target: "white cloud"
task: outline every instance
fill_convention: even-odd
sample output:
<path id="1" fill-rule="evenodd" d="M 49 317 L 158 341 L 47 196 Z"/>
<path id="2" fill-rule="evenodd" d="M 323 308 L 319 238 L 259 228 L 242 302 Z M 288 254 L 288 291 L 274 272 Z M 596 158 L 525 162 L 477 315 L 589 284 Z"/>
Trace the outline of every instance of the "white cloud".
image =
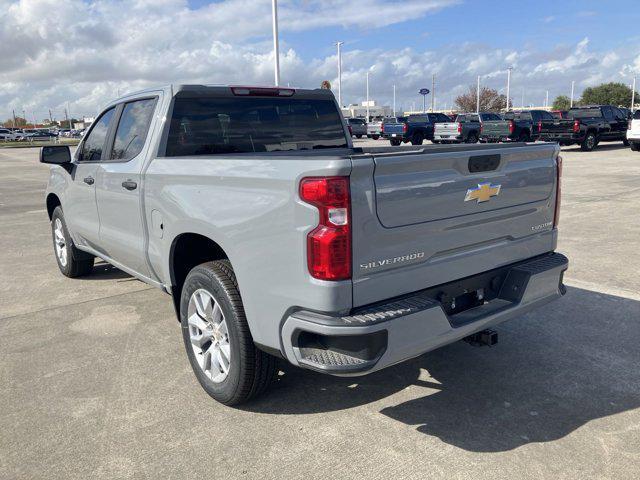
<path id="1" fill-rule="evenodd" d="M 95 0 L 91 3 L 80 0 L 0 0 L 0 45 L 4 46 L 0 60 L 0 119 L 8 118 L 14 108 L 19 115 L 24 108 L 29 117 L 45 118 L 50 107 L 60 119 L 68 101 L 74 114 L 93 114 L 102 105 L 120 93 L 170 83 L 272 83 L 272 68 L 270 2 L 263 0 L 224 0 L 192 11 L 185 0 Z M 424 50 L 413 44 L 397 50 L 355 49 L 345 46 L 343 52 L 343 98 L 348 102 L 358 102 L 364 98 L 364 74 L 370 66 L 375 65 L 371 79 L 372 96 L 382 102 L 390 102 L 393 83 L 397 84 L 398 104 L 408 107 L 412 101 L 421 102 L 416 90 L 431 85 L 431 73 L 437 73 L 437 104 L 449 103 L 481 74 L 485 85 L 504 89 L 507 66 L 513 65 L 513 91 L 526 87 L 531 98 L 541 98 L 547 88 L 552 95 L 566 92 L 572 78 L 584 86 L 597 81 L 626 80 L 620 77 L 640 68 L 640 48 L 632 45 L 618 51 L 594 51 L 586 38 L 577 44 L 544 51 L 520 48 L 492 49 L 472 42 L 454 43 L 432 50 Z M 370 0 L 365 5 L 338 0 L 281 0 L 279 13 L 282 32 L 339 27 L 366 29 L 417 18 L 454 4 L 457 0 Z M 324 78 L 336 85 L 336 54 L 305 61 L 301 55 L 303 46 L 283 43 L 281 53 L 282 82 L 301 87 L 317 87 Z"/>

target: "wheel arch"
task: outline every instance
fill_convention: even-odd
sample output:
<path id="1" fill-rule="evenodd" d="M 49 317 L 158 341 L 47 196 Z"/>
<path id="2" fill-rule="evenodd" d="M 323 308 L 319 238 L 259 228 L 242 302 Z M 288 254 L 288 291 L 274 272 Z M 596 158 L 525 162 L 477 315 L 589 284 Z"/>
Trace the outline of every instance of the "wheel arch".
<path id="1" fill-rule="evenodd" d="M 170 249 L 169 256 L 169 264 L 170 286 L 175 310 L 178 321 L 180 321 L 180 297 L 183 284 L 190 270 L 194 267 L 205 262 L 225 259 L 230 261 L 228 254 L 218 243 L 207 236 L 198 233 L 190 232 L 186 232 L 178 235 L 173 239 Z"/>
<path id="2" fill-rule="evenodd" d="M 47 213 L 50 221 L 52 219 L 53 211 L 54 211 L 56 207 L 61 206 L 61 202 L 58 196 L 54 193 L 49 193 L 46 198 L 46 203 Z"/>

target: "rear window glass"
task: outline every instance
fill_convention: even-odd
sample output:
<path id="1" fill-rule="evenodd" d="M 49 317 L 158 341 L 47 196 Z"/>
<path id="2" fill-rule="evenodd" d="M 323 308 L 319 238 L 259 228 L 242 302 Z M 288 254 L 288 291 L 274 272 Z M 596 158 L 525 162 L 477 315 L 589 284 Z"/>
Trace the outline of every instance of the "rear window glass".
<path id="1" fill-rule="evenodd" d="M 361 119 L 350 118 L 349 120 L 348 118 L 348 122 L 351 124 L 363 125 L 364 123 L 365 122 Z"/>
<path id="2" fill-rule="evenodd" d="M 426 115 L 411 115 L 407 118 L 407 122 L 412 123 L 419 123 L 428 122 L 428 119 Z"/>
<path id="3" fill-rule="evenodd" d="M 568 118 L 583 118 L 602 117 L 601 109 L 597 108 L 586 108 L 584 109 L 572 109 L 568 111 Z"/>
<path id="4" fill-rule="evenodd" d="M 184 98 L 176 97 L 174 105 L 166 149 L 166 156 L 177 156 L 306 150 L 329 148 L 347 148 L 347 141 L 342 124 L 334 102 L 329 100 L 251 97 L 213 98 L 202 97 L 192 98 Z"/>

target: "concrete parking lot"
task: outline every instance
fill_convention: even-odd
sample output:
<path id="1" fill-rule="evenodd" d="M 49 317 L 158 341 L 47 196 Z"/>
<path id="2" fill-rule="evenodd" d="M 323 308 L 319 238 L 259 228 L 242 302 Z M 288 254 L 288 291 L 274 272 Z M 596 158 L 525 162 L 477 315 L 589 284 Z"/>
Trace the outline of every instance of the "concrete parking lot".
<path id="1" fill-rule="evenodd" d="M 175 478 L 474 478 L 593 478 L 638 479 L 640 459 L 640 154 L 616 144 L 605 144 L 588 154 L 575 147 L 564 148 L 564 178 L 559 250 L 570 258 L 565 298 L 499 327 L 500 342 L 496 347 L 475 348 L 460 342 L 370 376 L 352 379 L 333 378 L 283 365 L 281 376 L 268 395 L 239 409 L 226 408 L 205 395 L 190 370 L 169 296 L 101 263 L 89 278 L 70 280 L 57 272 L 43 196 L 49 168 L 37 163 L 37 149 L 0 150 L 0 479 Z M 380 140 L 357 142 L 362 145 L 387 145 Z"/>

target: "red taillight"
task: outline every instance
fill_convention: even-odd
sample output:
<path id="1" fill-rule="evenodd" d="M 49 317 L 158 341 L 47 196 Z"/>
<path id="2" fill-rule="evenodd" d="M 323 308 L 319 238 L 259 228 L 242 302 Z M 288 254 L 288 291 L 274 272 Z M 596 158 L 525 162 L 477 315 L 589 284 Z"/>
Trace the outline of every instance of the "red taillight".
<path id="1" fill-rule="evenodd" d="M 538 133 L 541 133 L 542 127 L 542 121 L 539 121 L 537 125 L 538 131 Z"/>
<path id="2" fill-rule="evenodd" d="M 319 222 L 317 227 L 307 235 L 307 260 L 309 273 L 315 278 L 323 280 L 345 280 L 351 278 L 351 247 L 349 177 L 309 177 L 303 179 L 300 184 L 300 196 L 302 200 L 318 208 L 319 216 Z"/>
<path id="3" fill-rule="evenodd" d="M 385 124 L 381 124 L 381 133 L 384 133 L 385 128 L 384 125 Z"/>
<path id="4" fill-rule="evenodd" d="M 557 179 L 556 202 L 555 206 L 553 226 L 555 229 L 558 225 L 560 216 L 561 194 L 561 189 L 562 167 L 562 157 L 558 156 L 557 159 L 557 173 L 556 171 Z"/>
<path id="5" fill-rule="evenodd" d="M 405 123 L 403 123 L 402 128 L 403 133 L 406 133 L 408 130 L 408 125 Z"/>
<path id="6" fill-rule="evenodd" d="M 354 135 L 353 134 L 352 126 L 350 125 L 348 125 L 348 130 L 350 135 Z"/>
<path id="7" fill-rule="evenodd" d="M 628 130 L 631 130 L 632 128 L 632 122 L 630 119 L 628 122 Z"/>
<path id="8" fill-rule="evenodd" d="M 510 120 L 509 123 L 509 127 L 508 125 L 509 130 L 509 134 L 513 134 L 515 129 L 515 124 L 513 120 Z"/>
<path id="9" fill-rule="evenodd" d="M 578 120 L 574 120 L 573 127 L 573 132 L 575 133 L 579 133 L 580 129 L 580 124 Z"/>
<path id="10" fill-rule="evenodd" d="M 461 123 L 457 123 L 457 131 L 458 133 L 462 133 L 462 127 Z"/>

